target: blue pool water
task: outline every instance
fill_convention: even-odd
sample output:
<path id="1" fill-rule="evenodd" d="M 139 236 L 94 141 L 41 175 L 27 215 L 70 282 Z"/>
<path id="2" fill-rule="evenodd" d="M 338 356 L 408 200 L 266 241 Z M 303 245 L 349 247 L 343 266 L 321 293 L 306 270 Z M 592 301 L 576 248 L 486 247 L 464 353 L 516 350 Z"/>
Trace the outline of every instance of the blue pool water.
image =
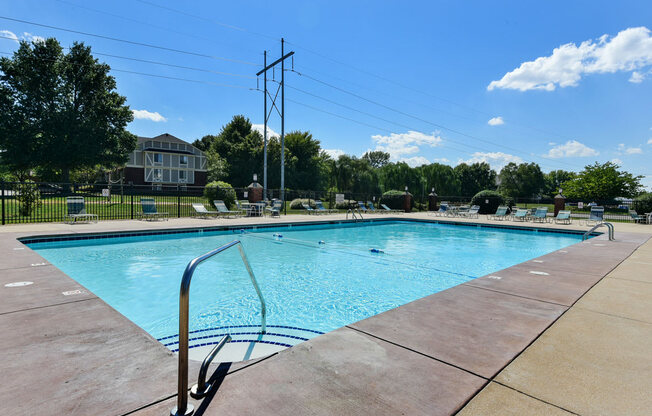
<path id="1" fill-rule="evenodd" d="M 329 331 L 462 283 L 581 241 L 581 235 L 399 221 L 393 222 L 283 227 L 272 229 L 249 230 L 244 233 L 228 231 L 87 240 L 29 244 L 42 256 L 155 337 L 169 339 L 178 333 L 178 300 L 180 279 L 187 264 L 191 259 L 236 239 L 241 240 L 266 301 L 268 312 L 267 321 L 269 326 L 306 328 L 316 333 Z M 238 327 L 240 332 L 248 324 L 254 333 L 260 324 L 260 304 L 236 248 L 209 259 L 198 268 L 192 282 L 190 297 L 190 329 L 197 333 L 211 328 Z M 378 249 L 383 253 L 371 253 L 371 248 Z M 311 337 L 304 333 L 298 340 Z"/>

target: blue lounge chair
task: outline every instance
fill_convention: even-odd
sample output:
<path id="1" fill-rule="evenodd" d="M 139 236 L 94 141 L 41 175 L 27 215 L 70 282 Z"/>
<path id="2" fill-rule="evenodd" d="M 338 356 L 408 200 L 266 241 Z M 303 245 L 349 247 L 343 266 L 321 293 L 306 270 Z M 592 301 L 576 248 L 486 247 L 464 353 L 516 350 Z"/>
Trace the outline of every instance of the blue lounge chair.
<path id="1" fill-rule="evenodd" d="M 361 212 L 366 213 L 367 211 L 367 209 L 364 203 L 365 202 L 360 201 L 356 201 L 358 202 L 358 208 L 359 208 Z"/>
<path id="2" fill-rule="evenodd" d="M 211 211 L 207 210 L 205 206 L 201 203 L 192 203 L 192 206 L 195 211 L 195 215 L 201 218 L 217 217 L 220 214 L 216 211 Z"/>
<path id="3" fill-rule="evenodd" d="M 386 212 L 391 213 L 402 213 L 405 211 L 403 210 L 398 210 L 389 208 L 386 204 L 380 204 L 380 205 Z"/>
<path id="4" fill-rule="evenodd" d="M 371 201 L 367 201 L 367 208 L 370 213 L 379 214 L 384 212 L 376 209 Z"/>
<path id="5" fill-rule="evenodd" d="M 487 217 L 488 221 L 490 219 L 499 220 L 503 220 L 508 217 L 507 216 L 508 207 L 506 206 L 499 206 L 494 214 L 488 214 Z"/>
<path id="6" fill-rule="evenodd" d="M 525 221 L 529 212 L 529 210 L 528 209 L 524 209 L 518 208 L 512 219 L 515 221 Z"/>
<path id="7" fill-rule="evenodd" d="M 309 204 L 303 203 L 301 203 L 301 204 L 305 211 L 306 210 L 309 215 L 312 214 L 317 214 L 316 210 L 312 208 Z"/>
<path id="8" fill-rule="evenodd" d="M 222 216 L 226 218 L 233 218 L 244 215 L 244 213 L 240 210 L 229 210 L 225 204 L 222 200 L 214 200 L 213 203 L 217 210 L 219 216 Z"/>
<path id="9" fill-rule="evenodd" d="M 84 197 L 78 196 L 74 196 L 70 197 L 67 197 L 67 208 L 66 223 L 73 224 L 79 220 L 89 222 L 87 221 L 92 221 L 97 222 L 98 218 L 97 214 L 90 214 L 86 212 L 85 208 L 85 204 Z"/>
<path id="10" fill-rule="evenodd" d="M 433 215 L 436 216 L 443 216 L 447 214 L 448 206 L 448 204 L 446 203 L 441 203 L 438 210 L 433 212 Z"/>
<path id="11" fill-rule="evenodd" d="M 467 211 L 462 211 L 458 214 L 462 217 L 469 218 L 479 218 L 479 214 L 480 206 L 476 205 L 472 205 Z"/>
<path id="12" fill-rule="evenodd" d="M 635 210 L 629 210 L 629 214 L 635 223 L 647 223 L 647 217 L 643 215 L 639 215 Z"/>
<path id="13" fill-rule="evenodd" d="M 534 222 L 548 222 L 547 211 L 548 213 L 548 208 L 546 207 L 537 207 L 535 212 L 531 215 L 530 219 Z"/>
<path id="14" fill-rule="evenodd" d="M 141 215 L 141 219 L 148 220 L 156 219 L 161 218 L 168 220 L 169 213 L 165 212 L 157 212 L 156 202 L 154 198 L 141 198 L 141 207 L 142 211 Z"/>
<path id="15" fill-rule="evenodd" d="M 321 213 L 336 213 L 339 211 L 336 209 L 329 209 L 325 208 L 321 200 L 315 200 L 315 206 L 317 211 Z"/>
<path id="16" fill-rule="evenodd" d="M 274 200 L 272 206 L 266 207 L 265 210 L 270 213 L 271 217 L 279 217 L 280 219 L 280 214 L 283 206 L 283 202 L 279 200 Z"/>
<path id="17" fill-rule="evenodd" d="M 595 224 L 596 225 L 600 223 L 604 222 L 604 207 L 595 205 L 591 206 L 591 207 L 588 219 L 584 220 L 584 225 L 591 225 Z"/>
<path id="18" fill-rule="evenodd" d="M 556 224 L 557 223 L 567 224 L 571 224 L 571 211 L 567 210 L 560 210 L 554 220 Z"/>

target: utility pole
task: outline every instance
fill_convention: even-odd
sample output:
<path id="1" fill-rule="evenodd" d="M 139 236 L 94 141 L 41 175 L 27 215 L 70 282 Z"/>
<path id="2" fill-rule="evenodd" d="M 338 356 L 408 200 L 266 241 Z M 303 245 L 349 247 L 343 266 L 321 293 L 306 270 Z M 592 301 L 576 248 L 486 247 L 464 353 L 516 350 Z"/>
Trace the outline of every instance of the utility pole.
<path id="1" fill-rule="evenodd" d="M 281 119 L 281 200 L 285 202 L 285 196 L 284 192 L 285 188 L 284 168 L 284 115 L 284 63 L 286 59 L 294 55 L 294 51 L 284 54 L 284 40 L 282 37 L 281 42 L 281 57 L 267 66 L 266 50 L 264 54 L 264 68 L 255 74 L 258 76 L 264 73 L 264 134 L 264 184 L 264 198 L 267 199 L 267 125 L 273 109 L 275 109 Z M 279 62 L 281 65 L 281 81 L 277 88 L 275 95 L 272 97 L 267 88 L 267 71 L 274 68 Z M 280 91 L 281 95 L 281 110 L 276 104 L 276 100 Z M 268 96 L 271 101 L 271 107 L 268 114 L 267 106 Z"/>

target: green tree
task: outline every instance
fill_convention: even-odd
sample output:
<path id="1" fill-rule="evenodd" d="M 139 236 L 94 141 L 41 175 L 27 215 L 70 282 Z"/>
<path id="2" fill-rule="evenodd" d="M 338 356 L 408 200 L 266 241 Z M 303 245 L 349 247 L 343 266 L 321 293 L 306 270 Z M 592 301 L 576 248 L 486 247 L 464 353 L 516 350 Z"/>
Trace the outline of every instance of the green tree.
<path id="1" fill-rule="evenodd" d="M 293 131 L 285 136 L 285 145 L 287 150 L 286 157 L 286 185 L 288 188 L 301 190 L 320 190 L 326 185 L 327 179 L 327 175 L 325 163 L 328 158 L 321 152 L 320 142 L 312 137 L 309 132 Z"/>
<path id="2" fill-rule="evenodd" d="M 562 184 L 575 178 L 577 173 L 563 170 L 554 170 L 549 172 L 544 175 L 545 186 L 544 187 L 544 194 L 550 197 L 554 197 L 559 191 L 562 186 Z"/>
<path id="3" fill-rule="evenodd" d="M 425 182 L 420 170 L 417 168 L 412 168 L 404 162 L 399 162 L 397 163 L 390 163 L 379 169 L 379 178 L 382 190 L 385 192 L 391 190 L 396 190 L 403 191 L 406 185 L 413 194 L 419 194 L 424 190 Z"/>
<path id="4" fill-rule="evenodd" d="M 380 192 L 378 180 L 377 170 L 374 170 L 366 159 L 359 159 L 353 156 L 346 155 L 342 155 L 336 160 L 328 160 L 326 163 L 329 173 L 329 187 L 334 188 L 342 192 L 347 191 L 358 193 L 371 194 Z"/>
<path id="5" fill-rule="evenodd" d="M 109 75 L 110 67 L 97 61 L 91 54 L 91 49 L 82 43 L 74 43 L 66 55 L 56 39 L 50 38 L 44 41 L 22 42 L 12 57 L 0 59 L 0 145 L 3 164 L 14 172 L 27 171 L 39 168 L 61 172 L 61 180 L 68 183 L 71 170 L 88 168 L 98 165 L 111 168 L 124 164 L 136 144 L 136 137 L 125 129 L 134 118 L 126 103 L 126 98 L 117 93 L 115 79 Z"/>
<path id="6" fill-rule="evenodd" d="M 416 169 L 421 171 L 421 175 L 424 179 L 428 192 L 434 187 L 436 193 L 441 196 L 456 196 L 460 194 L 460 182 L 451 166 L 437 163 L 435 163 L 428 165 L 424 165 Z"/>
<path id="7" fill-rule="evenodd" d="M 531 197 L 540 195 L 545 186 L 544 174 L 537 163 L 524 163 L 518 164 L 511 162 L 506 165 L 500 172 L 498 177 L 500 182 L 499 191 L 507 196 L 514 197 Z"/>
<path id="8" fill-rule="evenodd" d="M 380 151 L 368 151 L 361 157 L 368 162 L 371 167 L 375 169 L 380 168 L 388 164 L 390 159 L 390 154 L 386 152 Z"/>
<path id="9" fill-rule="evenodd" d="M 480 163 L 475 163 L 468 165 L 464 163 L 458 165 L 453 169 L 460 183 L 460 195 L 469 197 L 474 195 L 481 190 L 492 190 L 496 189 L 496 172 L 491 169 L 489 164 L 485 162 Z"/>
<path id="10" fill-rule="evenodd" d="M 609 161 L 603 164 L 596 162 L 592 165 L 588 165 L 573 179 L 562 184 L 563 191 L 566 196 L 573 199 L 583 199 L 597 201 L 612 200 L 617 197 L 624 197 L 631 198 L 635 197 L 641 193 L 643 189 L 640 181 L 644 176 L 635 176 L 628 172 L 619 170 L 620 166 Z"/>

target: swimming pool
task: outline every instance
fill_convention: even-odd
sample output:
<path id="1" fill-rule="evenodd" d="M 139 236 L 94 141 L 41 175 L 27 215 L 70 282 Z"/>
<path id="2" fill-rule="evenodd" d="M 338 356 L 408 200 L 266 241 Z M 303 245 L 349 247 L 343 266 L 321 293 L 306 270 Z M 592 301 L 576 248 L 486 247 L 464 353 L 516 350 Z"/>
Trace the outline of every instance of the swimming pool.
<path id="1" fill-rule="evenodd" d="M 120 237 L 29 243 L 30 247 L 171 349 L 177 349 L 179 283 L 185 267 L 191 259 L 236 239 L 241 240 L 267 303 L 268 334 L 260 337 L 260 304 L 237 250 L 228 250 L 203 263 L 194 274 L 190 297 L 191 347 L 210 345 L 226 333 L 231 333 L 235 342 L 262 342 L 285 347 L 451 287 L 581 241 L 580 234 L 544 232 L 411 221 L 381 221 L 375 222 L 289 226 L 241 230 L 211 231 L 131 237 Z"/>

